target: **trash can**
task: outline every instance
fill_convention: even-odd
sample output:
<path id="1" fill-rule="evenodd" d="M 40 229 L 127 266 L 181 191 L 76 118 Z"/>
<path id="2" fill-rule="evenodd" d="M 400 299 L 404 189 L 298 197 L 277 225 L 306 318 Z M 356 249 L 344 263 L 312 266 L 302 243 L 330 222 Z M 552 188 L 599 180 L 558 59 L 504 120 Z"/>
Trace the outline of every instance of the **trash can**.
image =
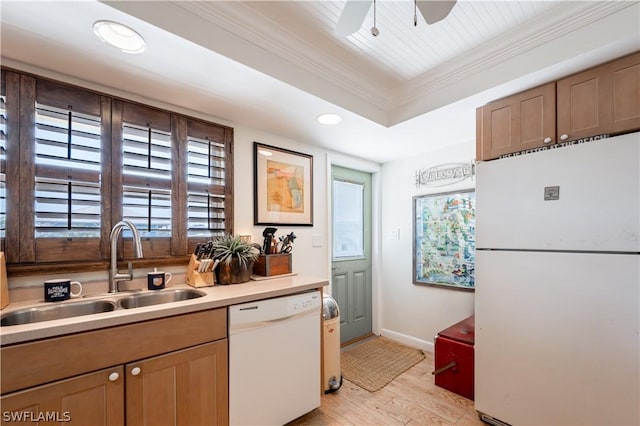
<path id="1" fill-rule="evenodd" d="M 338 304 L 332 297 L 325 295 L 323 298 L 323 336 L 324 342 L 323 357 L 324 365 L 323 384 L 324 394 L 336 391 L 341 387 L 342 381 L 340 355 L 340 317 Z"/>

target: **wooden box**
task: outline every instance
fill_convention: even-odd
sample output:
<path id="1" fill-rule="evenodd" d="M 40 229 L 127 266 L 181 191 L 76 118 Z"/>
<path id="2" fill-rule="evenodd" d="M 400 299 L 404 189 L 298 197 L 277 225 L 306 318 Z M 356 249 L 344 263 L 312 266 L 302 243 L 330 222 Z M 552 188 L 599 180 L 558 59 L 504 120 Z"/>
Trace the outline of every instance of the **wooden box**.
<path id="1" fill-rule="evenodd" d="M 292 272 L 292 258 L 290 253 L 285 253 L 283 254 L 279 254 L 259 255 L 253 265 L 253 274 L 263 276 L 270 276 L 288 274 Z"/>

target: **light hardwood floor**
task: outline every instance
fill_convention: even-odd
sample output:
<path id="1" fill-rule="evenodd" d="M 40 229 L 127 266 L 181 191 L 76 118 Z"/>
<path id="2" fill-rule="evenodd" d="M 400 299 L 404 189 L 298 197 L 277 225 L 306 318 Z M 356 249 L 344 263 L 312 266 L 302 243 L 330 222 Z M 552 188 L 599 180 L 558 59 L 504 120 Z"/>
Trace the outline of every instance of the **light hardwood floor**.
<path id="1" fill-rule="evenodd" d="M 431 373 L 433 369 L 433 354 L 427 352 L 425 359 L 399 376 L 379 391 L 370 392 L 345 380 L 341 389 L 334 393 L 322 396 L 321 407 L 291 422 L 288 426 L 317 425 L 355 425 L 359 426 L 374 425 L 463 425 L 486 425 L 479 420 L 472 401 L 437 386 Z"/>

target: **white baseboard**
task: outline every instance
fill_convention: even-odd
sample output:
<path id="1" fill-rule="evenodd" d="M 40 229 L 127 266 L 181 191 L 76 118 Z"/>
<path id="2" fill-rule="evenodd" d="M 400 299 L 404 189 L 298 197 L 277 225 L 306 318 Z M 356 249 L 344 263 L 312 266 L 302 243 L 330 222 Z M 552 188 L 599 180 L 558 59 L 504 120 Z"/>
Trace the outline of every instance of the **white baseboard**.
<path id="1" fill-rule="evenodd" d="M 417 348 L 432 353 L 434 352 L 434 343 L 431 341 L 427 341 L 386 329 L 381 329 L 380 334 L 381 336 L 405 345 Z"/>

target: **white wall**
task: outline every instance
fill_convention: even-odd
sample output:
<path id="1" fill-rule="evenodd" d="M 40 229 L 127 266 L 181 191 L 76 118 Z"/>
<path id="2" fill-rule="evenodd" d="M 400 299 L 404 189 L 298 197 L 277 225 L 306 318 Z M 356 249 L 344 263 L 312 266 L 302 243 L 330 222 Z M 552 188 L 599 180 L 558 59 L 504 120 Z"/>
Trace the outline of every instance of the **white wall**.
<path id="1" fill-rule="evenodd" d="M 274 226 L 278 229 L 276 235 L 281 236 L 293 231 L 297 237 L 294 242 L 292 253 L 293 272 L 327 279 L 329 275 L 328 228 L 328 221 L 326 205 L 327 195 L 326 181 L 327 177 L 327 155 L 326 151 L 301 143 L 238 125 L 232 125 L 234 129 L 234 233 L 240 235 L 252 235 L 253 241 L 261 244 L 263 239 L 262 234 L 265 226 L 254 226 L 253 187 L 253 141 L 299 152 L 313 156 L 313 227 Z M 322 241 L 322 247 L 312 247 L 312 236 L 319 236 Z"/>
<path id="2" fill-rule="evenodd" d="M 453 185 L 436 188 L 416 188 L 414 176 L 416 170 L 453 162 L 469 162 L 475 158 L 475 140 L 460 144 L 428 154 L 413 157 L 384 164 L 382 168 L 381 201 L 381 253 L 382 273 L 378 291 L 380 313 L 381 335 L 433 352 L 433 337 L 440 331 L 473 314 L 474 296 L 472 292 L 412 284 L 412 271 L 413 196 L 473 188 L 476 182 L 469 180 Z M 399 239 L 395 239 L 391 233 L 399 229 Z"/>

